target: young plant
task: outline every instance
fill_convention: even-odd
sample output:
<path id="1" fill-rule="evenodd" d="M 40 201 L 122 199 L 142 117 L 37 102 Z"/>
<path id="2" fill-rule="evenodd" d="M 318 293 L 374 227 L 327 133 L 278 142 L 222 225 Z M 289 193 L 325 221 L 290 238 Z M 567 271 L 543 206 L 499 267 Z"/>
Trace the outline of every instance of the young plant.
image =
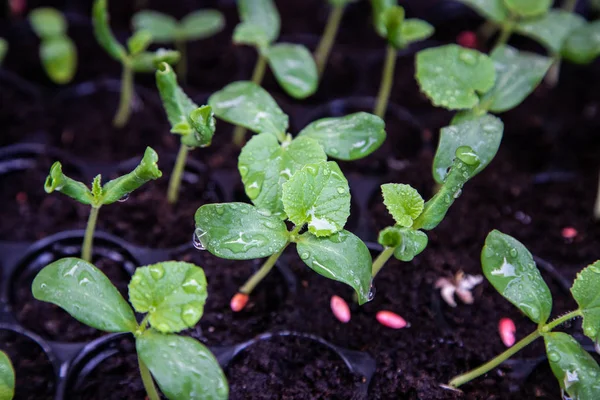
<path id="1" fill-rule="evenodd" d="M 211 9 L 194 11 L 187 15 L 180 21 L 169 15 L 161 13 L 157 11 L 145 10 L 136 13 L 133 18 L 133 25 L 136 31 L 148 31 L 152 36 L 153 41 L 157 43 L 174 43 L 176 50 L 180 52 L 181 57 L 177 65 L 177 74 L 182 82 L 186 82 L 187 70 L 186 42 L 205 39 L 210 37 L 221 31 L 225 25 L 225 21 L 224 17 L 220 11 Z"/>
<path id="2" fill-rule="evenodd" d="M 330 52 L 335 40 L 345 8 L 349 3 L 357 1 L 355 0 L 327 0 L 331 8 L 326 25 L 326 26 L 320 41 L 314 53 L 314 57 L 317 68 L 318 76 L 321 77 L 326 67 Z"/>
<path id="3" fill-rule="evenodd" d="M 228 387 L 226 379 L 217 361 L 210 351 L 197 340 L 175 334 L 196 325 L 202 316 L 207 295 L 207 284 L 204 271 L 196 265 L 184 262 L 169 261 L 137 268 L 128 287 L 131 307 L 107 277 L 95 266 L 84 260 L 76 258 L 63 258 L 48 265 L 39 272 L 32 283 L 33 296 L 38 300 L 55 304 L 63 309 L 80 322 L 101 331 L 131 333 L 135 338 L 140 374 L 149 400 L 159 400 L 160 396 L 154 384 L 155 379 L 163 394 L 170 400 L 212 399 L 228 399 Z M 137 323 L 134 311 L 145 315 L 141 322 Z"/>
<path id="4" fill-rule="evenodd" d="M 481 256 L 483 272 L 488 280 L 500 294 L 517 307 L 538 326 L 536 330 L 492 360 L 469 372 L 453 378 L 448 385 L 452 387 L 458 387 L 488 372 L 540 337 L 543 337 L 550 366 L 557 379 L 564 397 L 565 392 L 572 398 L 582 400 L 592 400 L 600 398 L 600 366 L 581 346 L 574 338 L 565 333 L 552 331 L 560 325 L 577 317 L 583 318 L 583 333 L 596 343 L 600 342 L 600 295 L 598 291 L 600 284 L 600 260 L 580 271 L 570 290 L 579 308 L 548 322 L 552 306 L 552 297 L 549 289 L 535 265 L 532 255 L 523 244 L 510 236 L 494 230 L 487 236 Z"/>
<path id="5" fill-rule="evenodd" d="M 6 353 L 0 351 L 0 399 L 5 400 L 12 400 L 14 396 L 15 388 L 15 374 L 13 366 L 10 359 Z"/>
<path id="6" fill-rule="evenodd" d="M 378 242 L 385 248 L 374 261 L 372 267 L 372 274 L 374 278 L 392 255 L 402 261 L 408 262 L 424 250 L 429 239 L 423 230 L 431 230 L 440 224 L 453 202 L 461 195 L 464 184 L 481 171 L 491 162 L 498 150 L 503 132 L 503 125 L 500 119 L 490 115 L 486 115 L 443 128 L 440 133 L 440 138 L 433 164 L 433 177 L 440 186 L 438 192 L 426 203 L 417 190 L 406 184 L 385 184 L 381 186 L 385 205 L 395 220 L 395 225 L 384 229 L 380 232 Z"/>
<path id="7" fill-rule="evenodd" d="M 147 147 L 143 157 L 138 166 L 131 172 L 108 182 L 102 186 L 100 174 L 93 179 L 91 191 L 84 183 L 73 180 L 63 173 L 61 163 L 57 161 L 52 166 L 44 184 L 44 188 L 47 193 L 58 191 L 84 204 L 92 206 L 87 223 L 82 249 L 82 258 L 87 261 L 91 261 L 93 237 L 100 207 L 128 198 L 129 194 L 140 187 L 148 181 L 160 178 L 162 174 L 157 165 L 158 155 L 152 148 Z"/>
<path id="8" fill-rule="evenodd" d="M 2 38 L 0 38 L 0 67 L 8 51 L 8 42 Z"/>
<path id="9" fill-rule="evenodd" d="M 287 132 L 288 118 L 264 89 L 252 82 L 243 81 L 233 83 L 209 98 L 209 103 L 220 118 L 259 133 L 245 145 L 239 157 L 238 168 L 248 197 L 254 205 L 242 203 L 212 204 L 200 207 L 196 214 L 196 233 L 197 247 L 207 250 L 218 257 L 230 259 L 252 259 L 269 257 L 261 268 L 242 286 L 232 302 L 234 311 L 240 311 L 255 286 L 266 276 L 289 243 L 296 243 L 299 257 L 311 268 L 323 276 L 346 283 L 355 289 L 361 304 L 368 301 L 371 277 L 371 259 L 367 248 L 360 239 L 343 228 L 349 215 L 350 195 L 347 181 L 336 163 L 327 161 L 327 155 L 344 160 L 353 160 L 367 156 L 381 145 L 385 138 L 384 122 L 379 117 L 365 113 L 357 113 L 339 118 L 326 118 L 311 123 L 294 139 Z M 288 232 L 285 220 L 294 224 L 294 228 Z"/>
<path id="10" fill-rule="evenodd" d="M 239 0 L 238 8 L 241 21 L 234 30 L 233 39 L 234 44 L 249 45 L 255 47 L 258 53 L 258 59 L 251 79 L 255 84 L 260 85 L 263 79 L 267 63 L 268 63 L 277 81 L 288 94 L 297 99 L 303 99 L 311 95 L 316 91 L 318 84 L 318 73 L 314 59 L 306 47 L 302 45 L 287 43 L 273 44 L 279 35 L 280 27 L 280 16 L 272 0 Z M 245 129 L 241 127 L 236 127 L 233 140 L 235 144 L 241 147 L 245 139 Z"/>
<path id="11" fill-rule="evenodd" d="M 393 81 L 397 52 L 407 47 L 412 43 L 426 39 L 432 35 L 434 31 L 434 27 L 422 20 L 416 19 L 405 19 L 405 12 L 403 7 L 397 5 L 397 0 L 372 0 L 374 25 L 378 34 L 387 41 L 387 49 L 383 72 L 374 113 L 383 119 L 386 111 L 390 93 L 393 85 Z"/>
<path id="12" fill-rule="evenodd" d="M 166 63 L 161 63 L 156 72 L 156 82 L 167 116 L 172 127 L 171 132 L 180 136 L 180 147 L 168 187 L 168 201 L 172 204 L 177 202 L 180 184 L 189 149 L 200 147 L 206 147 L 210 145 L 215 131 L 216 122 L 211 107 L 207 106 L 198 107 L 183 91 L 177 83 L 177 77 L 170 66 Z"/>
<path id="13" fill-rule="evenodd" d="M 70 82 L 73 78 L 76 71 L 77 59 L 77 50 L 73 42 L 67 35 L 67 21 L 61 12 L 51 7 L 43 7 L 32 10 L 29 16 L 29 21 L 34 31 L 41 40 L 39 52 L 41 61 L 43 66 L 51 80 L 58 84 L 64 84 Z"/>
<path id="14" fill-rule="evenodd" d="M 139 31 L 127 40 L 127 49 L 117 41 L 110 28 L 107 7 L 107 0 L 94 0 L 92 20 L 96 39 L 109 55 L 121 63 L 123 68 L 122 72 L 121 95 L 117 113 L 113 122 L 116 127 L 123 127 L 128 121 L 131 109 L 131 102 L 134 90 L 134 72 L 153 72 L 158 64 L 162 62 L 173 64 L 179 60 L 180 56 L 177 51 L 159 49 L 154 52 L 146 51 L 152 41 L 152 35 L 147 31 Z"/>

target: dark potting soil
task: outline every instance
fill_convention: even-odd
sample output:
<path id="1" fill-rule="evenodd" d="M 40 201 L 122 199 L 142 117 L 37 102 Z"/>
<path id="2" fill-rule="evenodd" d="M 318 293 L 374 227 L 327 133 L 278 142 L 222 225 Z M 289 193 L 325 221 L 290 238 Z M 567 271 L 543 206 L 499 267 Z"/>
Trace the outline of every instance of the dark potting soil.
<path id="1" fill-rule="evenodd" d="M 54 371 L 51 363 L 44 351 L 36 342 L 26 336 L 13 331 L 0 328 L 0 350 L 6 352 L 12 362 L 15 372 L 15 400 L 53 400 L 56 387 Z"/>
<path id="2" fill-rule="evenodd" d="M 14 311 L 19 322 L 32 331 L 38 334 L 45 339 L 63 342 L 79 342 L 91 340 L 106 334 L 79 322 L 65 311 L 54 304 L 39 301 L 34 298 L 31 289 L 32 282 L 35 277 L 35 273 L 26 273 L 20 275 L 12 286 L 11 299 Z M 124 298 L 128 299 L 128 285 L 130 278 L 123 266 L 110 259 L 94 257 L 93 263 L 111 280 Z"/>

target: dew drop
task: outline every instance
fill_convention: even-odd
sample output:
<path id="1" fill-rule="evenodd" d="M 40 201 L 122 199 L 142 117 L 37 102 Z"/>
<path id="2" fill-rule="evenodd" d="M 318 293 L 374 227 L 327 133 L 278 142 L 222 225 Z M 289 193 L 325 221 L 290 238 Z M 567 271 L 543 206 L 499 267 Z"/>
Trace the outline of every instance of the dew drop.
<path id="1" fill-rule="evenodd" d="M 218 215 L 223 215 L 224 213 L 224 209 L 223 205 L 219 204 L 218 203 L 215 207 L 215 209 Z"/>
<path id="2" fill-rule="evenodd" d="M 201 284 L 193 277 L 189 277 L 189 278 L 185 280 L 182 284 L 183 289 L 186 293 L 191 294 L 200 294 L 203 292 L 203 288 Z"/>
<path id="3" fill-rule="evenodd" d="M 451 199 L 450 195 L 445 195 L 444 200 L 447 204 L 450 204 L 452 201 L 452 197 Z"/>
<path id="4" fill-rule="evenodd" d="M 310 257 L 310 253 L 306 252 L 302 252 L 300 255 L 300 256 L 302 260 L 306 260 Z"/>
<path id="5" fill-rule="evenodd" d="M 344 190 L 346 189 L 342 187 L 338 187 L 337 190 L 339 194 L 344 194 L 346 190 Z"/>
<path id="6" fill-rule="evenodd" d="M 186 325 L 191 327 L 197 323 L 202 313 L 202 310 L 190 304 L 188 304 L 184 306 L 183 305 L 181 317 L 183 321 Z"/>
<path id="7" fill-rule="evenodd" d="M 367 299 L 369 300 L 367 301 L 372 301 L 374 299 L 376 292 L 376 288 L 371 284 L 368 295 Z"/>
<path id="8" fill-rule="evenodd" d="M 157 280 L 161 279 L 164 275 L 165 271 L 162 265 L 158 264 L 156 264 L 149 267 L 150 275 L 151 275 L 153 279 Z"/>
<path id="9" fill-rule="evenodd" d="M 261 191 L 262 186 L 262 182 L 256 181 L 254 181 L 246 186 L 246 193 L 248 197 L 252 200 L 256 199 L 259 195 Z"/>
<path id="10" fill-rule="evenodd" d="M 157 325 L 156 329 L 162 332 L 168 332 L 170 330 L 168 325 L 166 323 L 162 323 Z"/>
<path id="11" fill-rule="evenodd" d="M 128 200 L 130 195 L 131 194 L 127 193 L 121 197 L 118 201 L 119 202 L 124 202 Z"/>
<path id="12" fill-rule="evenodd" d="M 477 61 L 475 56 L 472 52 L 468 51 L 461 51 L 459 55 L 459 59 L 463 62 L 469 65 L 474 65 Z"/>
<path id="13" fill-rule="evenodd" d="M 548 357 L 550 361 L 555 362 L 559 362 L 561 359 L 561 355 L 554 351 L 552 351 L 548 353 Z"/>
<path id="14" fill-rule="evenodd" d="M 201 250 L 206 250 L 206 246 L 204 242 L 202 241 L 202 237 L 208 233 L 197 227 L 193 235 L 193 244 L 196 249 Z"/>
<path id="15" fill-rule="evenodd" d="M 257 211 L 260 215 L 268 217 L 272 215 L 271 211 L 270 211 L 266 209 L 258 209 Z"/>
<path id="16" fill-rule="evenodd" d="M 239 166 L 239 171 L 242 178 L 243 178 L 247 175 L 248 171 L 248 167 L 244 166 Z"/>
<path id="17" fill-rule="evenodd" d="M 513 249 L 510 249 L 509 253 L 512 258 L 513 256 L 513 258 L 518 256 L 518 252 L 515 248 L 511 248 Z"/>
<path id="18" fill-rule="evenodd" d="M 330 148 L 332 149 L 329 149 L 329 153 L 333 155 L 337 155 L 339 153 L 338 149 L 334 148 Z"/>
<path id="19" fill-rule="evenodd" d="M 330 170 L 327 168 L 326 167 L 323 171 L 323 175 L 326 176 L 328 176 L 330 174 Z"/>
<path id="20" fill-rule="evenodd" d="M 459 188 L 454 194 L 453 196 L 455 200 L 456 199 L 462 194 L 462 189 Z"/>

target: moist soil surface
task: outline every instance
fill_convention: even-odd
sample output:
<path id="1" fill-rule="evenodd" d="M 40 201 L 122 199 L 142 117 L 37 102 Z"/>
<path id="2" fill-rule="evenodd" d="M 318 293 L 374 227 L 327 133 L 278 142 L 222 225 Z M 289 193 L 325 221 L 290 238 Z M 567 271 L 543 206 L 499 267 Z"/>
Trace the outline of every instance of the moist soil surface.
<path id="1" fill-rule="evenodd" d="M 363 307 L 353 306 L 351 289 L 317 275 L 304 265 L 291 245 L 279 263 L 293 275 L 275 270 L 255 290 L 245 311 L 232 313 L 228 300 L 261 263 L 221 260 L 192 248 L 172 252 L 172 258 L 196 263 L 206 270 L 209 294 L 204 315 L 197 327 L 183 333 L 214 347 L 244 342 L 264 332 L 297 331 L 319 336 L 337 346 L 369 353 L 377 365 L 366 396 L 359 388 L 366 377 L 351 374 L 335 353 L 312 340 L 286 337 L 260 341 L 239 354 L 226 369 L 232 399 L 350 399 L 357 398 L 390 399 L 561 399 L 558 386 L 543 357 L 531 375 L 522 376 L 506 365 L 462 387 L 463 394 L 440 387 L 453 376 L 477 366 L 504 350 L 496 325 L 503 316 L 514 320 L 519 340 L 536 327 L 486 282 L 473 289 L 474 305 L 447 306 L 434 287 L 437 279 L 458 273 L 481 274 L 479 257 L 486 235 L 494 228 L 521 240 L 534 255 L 550 263 L 569 284 L 580 269 L 599 258 L 600 227 L 591 217 L 598 181 L 600 64 L 583 67 L 563 63 L 560 82 L 553 88 L 544 83 L 519 107 L 501 115 L 506 128 L 500 151 L 489 167 L 467 184 L 442 223 L 429 234 L 429 247 L 409 264 L 392 259 L 374 280 L 375 299 Z M 188 173 L 182 187 L 180 203 L 171 208 L 164 198 L 177 143 L 169 128 L 155 91 L 153 74 L 136 76 L 140 101 L 128 125 L 119 131 L 110 125 L 119 99 L 113 87 L 100 82 L 119 79 L 120 67 L 96 46 L 88 22 L 77 25 L 78 45 L 89 46 L 73 85 L 93 81 L 78 97 L 51 85 L 41 69 L 33 67 L 38 45 L 24 22 L 1 24 L 0 34 L 22 51 L 8 53 L 5 69 L 33 84 L 37 97 L 8 78 L 0 79 L 0 121 L 3 127 L 2 146 L 29 140 L 54 146 L 81 160 L 86 172 L 61 155 L 65 173 L 88 182 L 97 172 L 109 179 L 118 162 L 141 156 L 148 144 L 158 150 L 163 178 L 131 194 L 127 201 L 102 208 L 98 227 L 134 244 L 156 249 L 191 243 L 194 210 L 203 203 L 244 198 L 239 180 L 217 176 L 238 177 L 236 162 L 238 151 L 230 144 L 231 126 L 220 121 L 212 147 L 190 151 L 190 159 L 204 165 L 202 173 Z M 382 203 L 378 185 L 390 182 L 412 184 L 427 200 L 433 192 L 431 166 L 439 129 L 449 123 L 452 114 L 435 108 L 420 92 L 414 78 L 414 49 L 399 54 L 390 108 L 403 109 L 416 123 L 387 112 L 387 140 L 379 151 L 356 163 L 339 163 L 348 176 L 360 219 L 350 225 L 364 240 L 374 242 L 380 229 L 393 223 Z M 356 106 L 357 99 L 376 96 L 385 44 L 372 31 L 368 1 L 349 5 L 325 77 L 327 81 L 314 98 L 299 102 L 285 96 L 268 71 L 264 84 L 289 116 L 293 134 L 313 119 L 364 110 L 369 106 Z M 60 231 L 84 227 L 88 210 L 60 193 L 45 195 L 42 183 L 55 156 L 42 155 L 29 165 L 0 175 L 1 240 L 32 241 Z M 227 29 L 213 38 L 190 44 L 188 94 L 198 100 L 229 82 L 250 76 L 255 58 L 253 50 L 230 45 L 230 36 L 237 19 L 234 2 L 214 1 L 201 5 L 218 7 L 226 13 Z M 119 338 L 116 353 L 99 364 L 69 394 L 72 399 L 138 399 L 144 396 L 131 339 Z M 23 275 L 13 285 L 13 311 L 20 323 L 47 339 L 68 342 L 93 339 L 102 334 L 84 327 L 60 310 L 33 300 L 30 293 L 31 276 Z M 55 387 L 52 372 L 44 355 L 19 336 L 0 341 L 17 363 L 19 399 L 49 399 Z M 437 27 L 430 45 L 453 42 L 459 31 L 476 28 L 482 20 L 457 3 L 431 0 L 406 2 L 407 16 L 427 19 Z M 321 1 L 277 1 L 284 21 L 281 37 L 313 47 L 328 14 Z M 554 297 L 553 317 L 576 307 L 562 281 L 543 269 L 542 274 Z M 126 39 L 134 2 L 110 2 L 112 26 L 119 38 Z M 166 2 L 147 0 L 148 7 L 170 13 L 179 18 L 199 6 L 191 1 Z M 331 315 L 329 300 L 336 293 L 351 303 L 352 319 L 347 325 L 339 322 Z M 411 326 L 397 331 L 378 324 L 374 315 L 382 309 L 399 313 Z M 96 265 L 117 271 L 108 275 L 126 295 L 127 274 L 107 260 Z M 543 342 L 537 341 L 516 358 L 533 359 L 543 356 Z M 69 2 L 73 18 L 86 21 L 90 4 Z M 580 332 L 579 320 L 560 328 L 569 332 Z M 566 240 L 561 231 L 570 226 L 578 234 Z M 516 39 L 513 44 L 536 49 L 528 40 Z M 339 99 L 347 106 L 337 111 L 330 104 Z M 20 376 L 32 377 L 19 385 Z"/>

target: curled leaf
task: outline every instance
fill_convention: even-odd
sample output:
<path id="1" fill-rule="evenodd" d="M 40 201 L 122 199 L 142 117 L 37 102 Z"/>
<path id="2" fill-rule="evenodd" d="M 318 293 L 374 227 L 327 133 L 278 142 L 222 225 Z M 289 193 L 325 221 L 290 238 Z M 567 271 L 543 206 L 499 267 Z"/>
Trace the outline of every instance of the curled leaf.
<path id="1" fill-rule="evenodd" d="M 412 261 L 413 258 L 424 250 L 428 242 L 428 236 L 423 232 L 415 229 L 394 226 L 392 227 L 388 227 L 379 232 L 378 243 L 385 247 L 395 248 L 394 255 L 397 259 L 406 262 Z"/>
<path id="2" fill-rule="evenodd" d="M 92 20 L 96 39 L 102 47 L 106 50 L 109 55 L 120 62 L 124 62 L 127 57 L 126 49 L 117 41 L 112 32 L 109 25 L 109 18 L 107 8 L 107 0 L 95 0 L 93 5 L 92 16 Z"/>
<path id="3" fill-rule="evenodd" d="M 94 201 L 94 197 L 86 185 L 70 178 L 63 173 L 61 163 L 57 161 L 52 166 L 49 174 L 45 181 L 44 186 L 46 193 L 51 193 L 56 190 L 84 204 L 91 205 Z"/>

